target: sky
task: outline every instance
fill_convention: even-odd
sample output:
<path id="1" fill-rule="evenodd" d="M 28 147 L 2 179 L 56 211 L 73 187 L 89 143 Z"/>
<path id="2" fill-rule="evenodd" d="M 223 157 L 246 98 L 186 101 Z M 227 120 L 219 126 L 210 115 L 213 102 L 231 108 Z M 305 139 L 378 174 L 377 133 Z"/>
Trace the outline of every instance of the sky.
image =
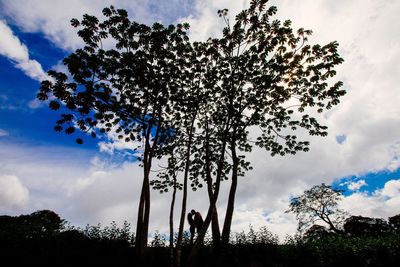
<path id="1" fill-rule="evenodd" d="M 35 99 L 41 81 L 47 78 L 46 72 L 51 69 L 63 70 L 62 59 L 82 45 L 74 28 L 69 25 L 70 18 L 81 18 L 86 12 L 100 17 L 102 8 L 110 5 L 127 10 L 131 19 L 144 23 L 160 22 L 165 24 L 187 22 L 191 24 L 190 37 L 194 40 L 204 40 L 212 36 L 219 36 L 224 25 L 216 11 L 227 7 L 232 17 L 250 4 L 245 0 L 171 0 L 167 1 L 145 0 L 82 1 L 76 0 L 0 0 L 0 214 L 19 215 L 42 209 L 51 209 L 75 226 L 100 223 L 106 225 L 113 221 L 120 223 L 125 220 L 135 225 L 141 182 L 142 170 L 132 158 L 126 156 L 126 144 L 111 140 L 94 140 L 81 145 L 76 144 L 73 137 L 55 133 L 52 127 L 59 116 Z M 400 87 L 398 81 L 400 77 L 400 0 L 273 0 L 268 3 L 278 7 L 277 19 L 293 21 L 293 28 L 303 27 L 314 31 L 310 42 L 323 44 L 336 40 L 340 43 L 339 52 L 345 61 L 338 69 L 336 78 L 344 82 L 345 95 L 338 106 L 323 114 L 322 122 L 329 127 L 327 137 L 307 137 L 311 142 L 310 151 L 292 156 L 272 157 L 265 151 L 255 148 L 248 157 L 254 168 L 239 180 L 232 231 L 248 230 L 250 224 L 255 228 L 266 226 L 281 238 L 296 233 L 296 222 L 294 215 L 285 213 L 292 197 L 317 184 L 326 183 L 344 190 L 344 197 L 339 206 L 353 215 L 387 218 L 400 213 L 400 104 Z M 151 191 L 150 231 L 167 232 L 170 195 Z M 198 210 L 205 215 L 208 202 L 205 189 L 189 194 L 188 208 Z M 224 214 L 230 183 L 224 182 L 218 202 L 219 214 Z M 178 219 L 179 209 L 176 209 L 174 217 Z"/>

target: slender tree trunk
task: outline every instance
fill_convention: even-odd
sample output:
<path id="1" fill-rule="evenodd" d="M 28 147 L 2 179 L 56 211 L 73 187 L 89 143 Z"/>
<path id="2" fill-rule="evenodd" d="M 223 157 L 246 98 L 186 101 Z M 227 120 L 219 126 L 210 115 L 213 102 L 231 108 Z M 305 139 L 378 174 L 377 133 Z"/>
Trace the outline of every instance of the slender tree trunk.
<path id="1" fill-rule="evenodd" d="M 322 220 L 328 224 L 330 228 L 330 230 L 331 230 L 338 234 L 342 234 L 344 232 L 340 230 L 335 226 L 327 215 L 325 216 L 322 215 Z"/>
<path id="2" fill-rule="evenodd" d="M 180 267 L 181 263 L 182 240 L 183 236 L 183 231 L 186 213 L 187 192 L 187 177 L 184 178 L 183 189 L 182 203 L 181 210 L 180 222 L 179 224 L 178 235 L 176 249 L 176 267 Z"/>
<path id="3" fill-rule="evenodd" d="M 221 238 L 219 225 L 218 218 L 218 212 L 216 207 L 215 206 L 212 215 L 212 220 L 211 224 L 212 232 L 212 239 L 214 249 L 219 247 L 220 239 Z M 207 183 L 207 186 L 209 199 L 209 203 L 212 203 L 214 197 L 214 193 L 212 189 L 212 183 L 211 172 L 208 166 L 210 166 L 209 158 L 206 154 Z"/>
<path id="4" fill-rule="evenodd" d="M 209 198 L 209 203 L 212 203 L 214 194 L 213 189 L 212 179 L 210 166 L 211 166 L 210 154 L 209 149 L 210 145 L 209 142 L 208 125 L 206 122 L 205 151 L 205 166 L 206 174 L 207 190 Z M 221 238 L 220 233 L 218 217 L 218 212 L 216 207 L 215 205 L 212 215 L 212 240 L 214 249 L 217 249 L 219 247 L 220 239 Z"/>
<path id="5" fill-rule="evenodd" d="M 143 222 L 142 237 L 142 245 L 143 249 L 147 247 L 148 239 L 149 218 L 150 216 L 150 189 L 149 178 L 150 170 L 149 168 L 147 176 L 145 179 L 145 188 L 144 186 L 145 192 L 145 206 Z M 148 165 L 150 165 L 149 167 L 150 169 L 151 164 Z"/>
<path id="6" fill-rule="evenodd" d="M 139 203 L 137 223 L 136 236 L 135 247 L 140 266 L 144 265 L 143 259 L 144 251 L 147 246 L 148 238 L 148 234 L 150 211 L 150 186 L 149 179 L 153 156 L 154 156 L 154 151 L 156 147 L 158 142 L 160 122 L 161 122 L 161 106 L 158 110 L 158 123 L 154 125 L 154 120 L 155 116 L 150 120 L 147 126 L 145 137 L 145 144 L 143 162 L 144 177 L 143 180 L 141 195 Z M 154 144 L 150 145 L 151 137 L 151 131 L 153 126 L 157 126 L 153 139 L 153 143 Z"/>
<path id="7" fill-rule="evenodd" d="M 180 267 L 181 263 L 181 258 L 182 244 L 183 234 L 184 224 L 186 216 L 187 191 L 189 171 L 190 165 L 190 159 L 192 143 L 193 135 L 193 129 L 195 117 L 194 117 L 191 123 L 191 125 L 189 131 L 188 138 L 187 149 L 185 157 L 185 165 L 184 176 L 183 191 L 182 202 L 181 211 L 180 222 L 178 231 L 178 235 L 176 249 L 176 267 Z"/>
<path id="8" fill-rule="evenodd" d="M 231 149 L 233 165 L 232 170 L 231 185 L 229 195 L 227 208 L 225 218 L 222 234 L 222 244 L 225 248 L 229 243 L 229 240 L 232 220 L 233 216 L 234 208 L 235 197 L 236 193 L 238 178 L 238 172 L 239 158 L 237 157 L 235 140 L 234 139 L 231 143 Z"/>
<path id="9" fill-rule="evenodd" d="M 148 224 L 149 220 L 150 204 L 149 181 L 149 175 L 150 171 L 149 169 L 151 165 L 149 167 L 149 155 L 148 151 L 145 151 L 143 168 L 144 170 L 144 176 L 142 186 L 141 194 L 139 203 L 136 234 L 135 247 L 137 256 L 141 265 L 142 263 L 142 259 L 144 252 L 145 247 L 147 246 Z"/>
<path id="10" fill-rule="evenodd" d="M 137 220 L 136 233 L 135 244 L 136 256 L 139 261 L 141 260 L 142 255 L 143 251 L 142 244 L 143 221 L 144 208 L 145 204 L 145 194 L 144 190 L 145 186 L 145 181 L 143 180 L 140 198 L 138 210 Z"/>
<path id="11" fill-rule="evenodd" d="M 174 257 L 174 228 L 173 221 L 174 209 L 176 194 L 177 189 L 176 184 L 177 182 L 176 175 L 174 175 L 173 179 L 173 191 L 170 209 L 169 221 L 170 233 L 170 246 L 169 244 L 170 250 L 170 266 L 173 267 L 175 262 Z"/>
<path id="12" fill-rule="evenodd" d="M 214 249 L 219 247 L 220 239 L 221 238 L 219 225 L 218 216 L 218 212 L 216 207 L 215 206 L 212 215 L 212 220 L 211 224 L 212 232 L 212 239 Z M 209 199 L 209 203 L 212 203 L 214 195 L 213 189 L 212 188 L 212 184 L 211 171 L 209 167 L 211 163 L 209 159 L 208 153 L 207 151 L 206 153 L 206 163 L 207 181 L 206 179 Z"/>
<path id="13" fill-rule="evenodd" d="M 223 167 L 225 159 L 226 141 L 227 140 L 223 140 L 220 157 L 218 162 L 216 180 L 214 193 L 212 197 L 205 221 L 204 222 L 203 227 L 201 231 L 198 235 L 190 253 L 187 262 L 187 267 L 191 267 L 194 266 L 194 263 L 201 246 L 203 243 L 205 235 L 211 222 L 214 211 L 216 208 L 216 202 L 218 198 L 220 186 L 221 179 L 223 171 Z"/>
<path id="14" fill-rule="evenodd" d="M 218 212 L 216 206 L 215 207 L 212 216 L 211 228 L 212 232 L 212 240 L 214 249 L 216 249 L 218 250 L 220 242 L 221 236 L 219 225 Z"/>

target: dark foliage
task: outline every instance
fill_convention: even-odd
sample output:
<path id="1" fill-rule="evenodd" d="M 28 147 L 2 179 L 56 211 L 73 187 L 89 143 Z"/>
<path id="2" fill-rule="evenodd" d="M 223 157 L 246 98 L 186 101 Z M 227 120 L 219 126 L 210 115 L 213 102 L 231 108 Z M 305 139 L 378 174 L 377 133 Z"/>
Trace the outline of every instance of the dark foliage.
<path id="1" fill-rule="evenodd" d="M 399 233 L 400 229 L 400 214 L 393 216 L 388 218 L 389 223 L 392 228 L 394 231 L 398 231 Z"/>
<path id="2" fill-rule="evenodd" d="M 31 239 L 46 238 L 51 237 L 58 234 L 63 225 L 64 221 L 55 212 L 48 210 L 41 210 L 33 213 L 29 215 L 23 215 L 15 217 L 9 216 L 0 216 L 0 240 L 6 241 L 4 240 L 24 239 L 28 240 Z"/>
<path id="3" fill-rule="evenodd" d="M 12 262 L 14 266 L 96 266 L 136 266 L 132 235 L 128 224 L 118 228 L 114 222 L 109 226 L 103 228 L 99 226 L 88 226 L 84 229 L 65 227 L 64 221 L 55 213 L 51 211 L 40 211 L 27 215 L 22 215 L 17 217 L 5 216 L 0 216 L 0 256 L 4 262 Z M 278 244 L 277 237 L 266 228 L 255 230 L 251 226 L 249 231 L 233 234 L 224 259 L 219 258 L 214 252 L 210 242 L 204 244 L 200 251 L 196 262 L 196 266 L 308 266 L 314 267 L 331 266 L 396 266 L 400 259 L 400 233 L 393 231 L 380 235 L 351 236 L 338 234 L 323 235 L 316 238 L 291 238 L 283 244 Z M 146 248 L 144 255 L 146 266 L 167 266 L 169 262 L 169 249 L 166 245 L 164 236 L 156 232 L 153 237 L 152 247 Z M 182 254 L 184 263 L 190 252 L 188 244 L 184 243 Z"/>
<path id="4" fill-rule="evenodd" d="M 378 236 L 387 233 L 391 230 L 390 226 L 384 219 L 378 218 L 373 218 L 358 216 L 352 216 L 347 218 L 344 225 L 344 229 L 345 233 L 355 236 L 363 236 L 367 235 L 369 236 L 373 235 L 374 236 Z"/>
<path id="5" fill-rule="evenodd" d="M 131 257 L 132 249 L 128 226 L 125 224 L 121 229 L 116 227 L 115 223 L 112 223 L 110 227 L 106 227 L 102 229 L 98 226 L 88 226 L 83 230 L 70 227 L 66 227 L 65 221 L 60 218 L 55 212 L 47 210 L 41 210 L 28 215 L 23 215 L 15 217 L 9 216 L 0 216 L 0 258 L 5 262 L 13 263 L 13 266 L 43 265 L 48 266 L 78 266 L 107 265 L 113 266 L 126 265 L 134 262 Z"/>

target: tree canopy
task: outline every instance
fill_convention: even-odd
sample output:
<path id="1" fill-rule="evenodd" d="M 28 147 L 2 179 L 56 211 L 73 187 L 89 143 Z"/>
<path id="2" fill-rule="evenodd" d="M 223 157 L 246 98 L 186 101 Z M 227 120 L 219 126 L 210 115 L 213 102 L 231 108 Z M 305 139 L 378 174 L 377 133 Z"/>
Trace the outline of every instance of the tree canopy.
<path id="1" fill-rule="evenodd" d="M 338 207 L 338 202 L 342 197 L 342 191 L 334 188 L 323 183 L 320 185 L 316 185 L 309 189 L 304 191 L 302 195 L 295 197 L 291 200 L 290 207 L 287 211 L 295 214 L 298 221 L 298 229 L 301 231 L 306 230 L 318 222 L 322 222 L 323 224 L 327 225 L 329 230 L 338 233 L 342 232 L 341 228 L 347 214 L 346 212 Z"/>

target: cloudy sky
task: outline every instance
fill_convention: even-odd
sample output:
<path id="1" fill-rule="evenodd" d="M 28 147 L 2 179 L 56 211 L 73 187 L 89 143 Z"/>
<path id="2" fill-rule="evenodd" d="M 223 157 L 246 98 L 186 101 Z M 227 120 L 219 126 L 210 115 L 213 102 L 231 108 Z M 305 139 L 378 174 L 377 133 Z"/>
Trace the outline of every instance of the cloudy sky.
<path id="1" fill-rule="evenodd" d="M 54 210 L 73 225 L 93 224 L 127 220 L 135 224 L 142 171 L 138 165 L 125 157 L 121 146 L 103 143 L 89 142 L 82 146 L 75 144 L 74 138 L 54 133 L 53 128 L 57 115 L 35 100 L 40 81 L 47 78 L 46 71 L 50 69 L 62 69 L 61 59 L 82 45 L 69 21 L 88 13 L 100 16 L 103 7 L 111 5 L 128 10 L 131 19 L 145 23 L 161 22 L 167 24 L 185 21 L 191 24 L 190 36 L 196 41 L 220 34 L 223 24 L 216 14 L 218 9 L 227 8 L 232 16 L 247 7 L 247 0 L 171 0 L 167 1 L 145 0 L 84 1 L 74 0 L 0 0 L 0 214 L 17 215 L 43 209 Z M 323 115 L 323 122 L 330 127 L 326 138 L 311 138 L 311 151 L 293 156 L 272 158 L 264 151 L 256 149 L 249 157 L 255 167 L 239 183 L 233 225 L 234 231 L 247 230 L 250 223 L 255 227 L 266 226 L 281 237 L 296 232 L 295 216 L 284 213 L 291 197 L 299 194 L 313 185 L 325 182 L 345 190 L 345 198 L 340 205 L 352 214 L 385 218 L 400 213 L 400 87 L 398 81 L 400 77 L 400 0 L 276 0 L 269 3 L 278 6 L 278 19 L 292 19 L 294 28 L 304 27 L 314 31 L 311 41 L 323 44 L 335 40 L 340 43 L 340 53 L 346 62 L 338 68 L 337 78 L 343 81 L 347 94 L 338 106 Z M 167 231 L 170 195 L 152 191 L 151 230 Z M 195 208 L 206 214 L 207 198 L 204 191 L 189 195 L 189 208 Z M 228 183 L 223 188 L 218 204 L 221 215 L 226 204 Z"/>

